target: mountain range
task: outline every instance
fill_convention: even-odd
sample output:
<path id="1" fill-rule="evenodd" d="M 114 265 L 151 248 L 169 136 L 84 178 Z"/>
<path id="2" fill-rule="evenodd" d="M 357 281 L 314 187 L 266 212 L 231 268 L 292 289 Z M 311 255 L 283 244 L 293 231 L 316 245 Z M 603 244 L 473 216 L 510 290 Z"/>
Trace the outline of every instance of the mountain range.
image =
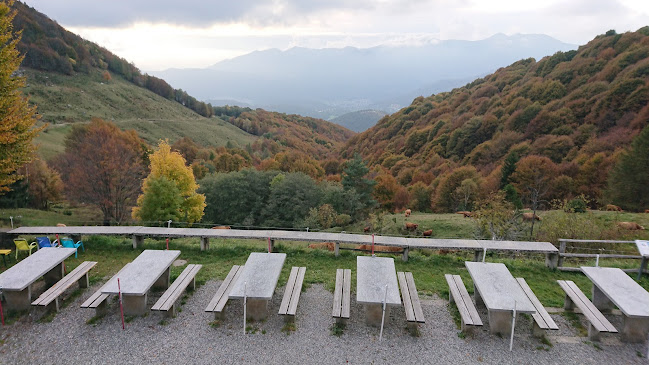
<path id="1" fill-rule="evenodd" d="M 521 34 L 511 35 L 497 34 L 489 38 L 477 41 L 442 40 L 415 46 L 380 46 L 362 49 L 353 47 L 316 49 L 295 47 L 284 51 L 276 49 L 258 51 L 220 62 L 205 69 L 170 69 L 152 73 L 194 95 L 215 105 L 229 104 L 298 114 L 330 120 L 349 112 L 371 109 L 392 113 L 407 105 L 417 96 L 426 96 L 464 85 L 474 79 L 523 58 L 541 58 L 559 51 L 575 49 L 574 45 L 564 43 L 545 35 Z"/>

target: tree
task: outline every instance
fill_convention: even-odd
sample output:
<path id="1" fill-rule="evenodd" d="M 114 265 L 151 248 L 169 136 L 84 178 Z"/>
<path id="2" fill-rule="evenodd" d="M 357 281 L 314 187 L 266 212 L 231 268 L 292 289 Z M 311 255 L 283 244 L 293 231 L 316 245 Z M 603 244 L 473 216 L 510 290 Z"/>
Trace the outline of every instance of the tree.
<path id="1" fill-rule="evenodd" d="M 138 212 L 138 218 L 142 221 L 147 222 L 172 220 L 177 221 L 181 219 L 180 210 L 182 199 L 180 192 L 175 183 L 164 176 L 145 179 L 143 190 L 148 193 L 143 195 L 141 202 L 141 206 Z"/>
<path id="2" fill-rule="evenodd" d="M 516 169 L 516 165 L 520 158 L 516 152 L 512 150 L 506 157 L 504 161 L 503 165 L 501 169 L 501 174 L 500 188 L 503 189 L 506 185 L 510 183 L 510 178 Z"/>
<path id="3" fill-rule="evenodd" d="M 79 202 L 97 205 L 103 213 L 103 222 L 106 226 L 112 221 L 121 224 L 128 216 L 128 212 L 135 202 L 144 172 L 143 151 L 143 143 L 134 130 L 122 131 L 115 125 L 95 117 L 89 124 L 75 125 L 65 140 L 65 152 L 54 165 L 60 172 L 64 182 L 66 194 L 69 199 Z"/>
<path id="4" fill-rule="evenodd" d="M 394 209 L 394 198 L 396 194 L 400 187 L 396 180 L 387 170 L 383 169 L 375 178 L 376 184 L 373 192 L 373 196 L 381 205 L 384 208 L 391 211 Z"/>
<path id="5" fill-rule="evenodd" d="M 430 211 L 431 205 L 431 192 L 428 186 L 422 182 L 418 181 L 409 188 L 410 196 L 411 198 L 410 203 L 410 207 L 414 210 L 422 212 L 426 212 Z"/>
<path id="6" fill-rule="evenodd" d="M 15 75 L 24 57 L 19 54 L 17 46 L 21 36 L 20 30 L 14 36 L 12 22 L 16 14 L 15 10 L 11 10 L 14 0 L 0 2 L 0 195 L 10 190 L 8 186 L 20 178 L 16 171 L 31 159 L 32 154 L 35 149 L 31 142 L 34 138 L 44 127 L 34 128 L 37 119 L 35 106 L 29 106 L 28 101 L 22 94 L 21 90 L 25 84 L 25 77 Z"/>
<path id="7" fill-rule="evenodd" d="M 317 207 L 321 201 L 322 195 L 321 190 L 313 179 L 306 175 L 298 172 L 299 173 L 278 174 L 271 182 L 268 203 L 264 209 L 265 225 L 272 227 L 296 227 L 302 223 L 309 214 L 311 208 Z"/>
<path id="8" fill-rule="evenodd" d="M 346 162 L 343 171 L 342 181 L 341 182 L 345 190 L 355 190 L 359 198 L 360 203 L 366 208 L 370 208 L 376 204 L 376 201 L 372 198 L 372 194 L 376 181 L 369 179 L 365 177 L 369 171 L 359 154 L 355 154 L 353 159 Z"/>
<path id="9" fill-rule="evenodd" d="M 633 141 L 629 150 L 621 155 L 617 163 L 613 168 L 609 176 L 606 194 L 607 199 L 625 209 L 635 211 L 641 211 L 649 207 L 649 127 L 647 125 Z"/>
<path id="10" fill-rule="evenodd" d="M 454 170 L 442 177 L 438 186 L 435 192 L 434 203 L 435 208 L 439 211 L 456 211 L 464 203 L 466 198 L 467 205 L 474 200 L 475 194 L 477 190 L 476 186 L 480 186 L 480 177 L 476 169 L 472 166 L 464 166 Z M 462 189 L 462 184 L 466 179 L 472 180 L 474 184 L 466 182 L 464 184 L 465 190 Z"/>
<path id="11" fill-rule="evenodd" d="M 513 183 L 515 188 L 520 191 L 530 204 L 534 215 L 546 196 L 550 193 L 552 186 L 552 182 L 557 174 L 557 167 L 548 157 L 534 155 L 524 157 L 518 162 L 516 170 L 512 176 Z M 530 233 L 530 237 L 532 236 L 535 220 L 533 219 L 531 224 Z"/>
<path id="12" fill-rule="evenodd" d="M 132 215 L 135 219 L 143 220 L 142 211 L 145 201 L 157 201 L 146 196 L 155 193 L 146 189 L 153 185 L 147 180 L 164 177 L 175 184 L 176 190 L 181 202 L 178 208 L 177 215 L 186 222 L 191 223 L 199 221 L 202 217 L 204 213 L 205 203 L 205 195 L 197 193 L 198 185 L 195 180 L 191 167 L 187 166 L 185 160 L 180 153 L 173 151 L 166 141 L 161 141 L 158 146 L 157 150 L 150 156 L 150 173 L 143 183 L 143 193 L 137 198 L 137 206 L 133 208 Z M 164 212 L 165 210 L 161 208 L 154 209 L 148 208 L 152 211 Z M 161 220 L 166 219 L 163 217 L 159 217 L 153 220 Z"/>
<path id="13" fill-rule="evenodd" d="M 45 162 L 39 159 L 36 159 L 25 166 L 26 172 L 26 179 L 28 183 L 28 192 L 33 206 L 39 209 L 48 209 L 50 203 L 57 200 L 61 197 L 63 190 L 63 183 L 58 172 L 49 168 Z"/>
<path id="14" fill-rule="evenodd" d="M 477 226 L 477 235 L 482 238 L 497 240 L 517 240 L 521 234 L 521 228 L 518 224 L 520 213 L 510 202 L 505 199 L 505 195 L 503 191 L 499 191 L 489 195 L 486 199 L 478 202 L 474 215 Z"/>

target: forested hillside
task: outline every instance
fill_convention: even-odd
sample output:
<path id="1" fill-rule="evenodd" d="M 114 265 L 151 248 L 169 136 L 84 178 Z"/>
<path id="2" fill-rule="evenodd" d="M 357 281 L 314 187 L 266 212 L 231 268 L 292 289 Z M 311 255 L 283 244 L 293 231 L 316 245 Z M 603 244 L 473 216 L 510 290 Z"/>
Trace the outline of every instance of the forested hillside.
<path id="1" fill-rule="evenodd" d="M 401 186 L 429 185 L 434 208 L 438 210 L 468 209 L 477 195 L 513 184 L 520 195 L 528 193 L 522 165 L 534 168 L 552 179 L 544 186 L 542 200 L 569 198 L 582 194 L 594 201 L 604 202 L 608 174 L 618 155 L 649 122 L 649 26 L 634 32 L 619 34 L 612 30 L 574 51 L 556 53 L 537 62 L 533 59 L 522 60 L 453 91 L 415 99 L 411 105 L 392 115 L 384 117 L 375 127 L 350 139 L 342 153 L 345 159 L 359 152 L 380 175 L 391 175 Z"/>

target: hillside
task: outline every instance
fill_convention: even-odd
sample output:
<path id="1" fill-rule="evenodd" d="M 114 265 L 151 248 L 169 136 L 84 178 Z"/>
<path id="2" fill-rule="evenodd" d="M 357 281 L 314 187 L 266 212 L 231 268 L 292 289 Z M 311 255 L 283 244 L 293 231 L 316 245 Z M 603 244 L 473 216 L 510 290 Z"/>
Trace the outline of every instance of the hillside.
<path id="1" fill-rule="evenodd" d="M 547 157 L 556 165 L 557 177 L 564 184 L 555 188 L 553 197 L 565 197 L 582 192 L 598 200 L 609 169 L 619 151 L 627 147 L 630 142 L 649 121 L 649 26 L 634 32 L 620 34 L 610 31 L 574 51 L 560 52 L 540 60 L 524 59 L 453 91 L 415 99 L 411 105 L 383 119 L 374 127 L 350 139 L 342 154 L 345 159 L 358 152 L 372 165 L 385 167 L 403 185 L 444 177 L 461 166 L 474 166 L 483 179 L 483 188 L 492 189 L 500 178 L 500 166 L 508 152 L 515 151 L 519 156 L 538 155 Z"/>
<path id="2" fill-rule="evenodd" d="M 379 110 L 361 110 L 358 111 L 347 113 L 332 119 L 330 121 L 345 127 L 356 132 L 362 132 L 373 126 L 383 117 L 388 114 Z"/>

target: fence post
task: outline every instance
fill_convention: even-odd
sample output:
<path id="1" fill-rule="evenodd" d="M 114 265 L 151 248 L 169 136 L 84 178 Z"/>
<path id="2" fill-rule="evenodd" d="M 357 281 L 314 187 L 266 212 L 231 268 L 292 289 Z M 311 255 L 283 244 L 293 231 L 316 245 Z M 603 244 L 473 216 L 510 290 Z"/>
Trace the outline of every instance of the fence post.
<path id="1" fill-rule="evenodd" d="M 563 263 L 563 258 L 562 254 L 565 253 L 566 247 L 566 242 L 561 239 L 559 239 L 560 245 L 558 257 L 558 262 L 557 267 L 562 267 Z"/>

